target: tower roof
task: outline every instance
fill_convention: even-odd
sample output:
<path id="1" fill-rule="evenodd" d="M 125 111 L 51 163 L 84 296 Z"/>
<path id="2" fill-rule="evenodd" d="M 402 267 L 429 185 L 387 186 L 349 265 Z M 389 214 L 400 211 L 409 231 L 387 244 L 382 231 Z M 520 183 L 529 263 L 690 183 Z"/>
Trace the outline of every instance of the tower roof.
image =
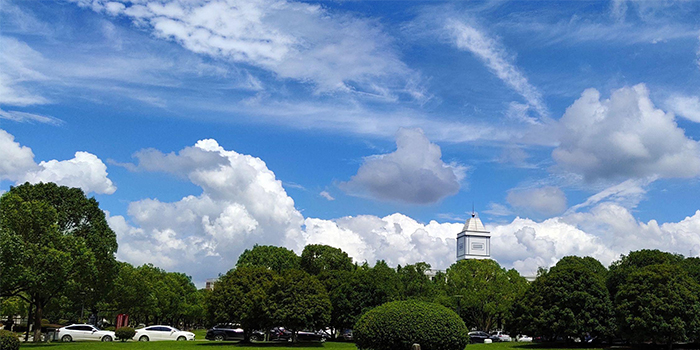
<path id="1" fill-rule="evenodd" d="M 483 233 L 487 233 L 490 232 L 486 230 L 482 222 L 479 218 L 477 213 L 473 212 L 475 213 L 472 213 L 472 217 L 467 220 L 464 226 L 462 231 L 477 232 Z"/>

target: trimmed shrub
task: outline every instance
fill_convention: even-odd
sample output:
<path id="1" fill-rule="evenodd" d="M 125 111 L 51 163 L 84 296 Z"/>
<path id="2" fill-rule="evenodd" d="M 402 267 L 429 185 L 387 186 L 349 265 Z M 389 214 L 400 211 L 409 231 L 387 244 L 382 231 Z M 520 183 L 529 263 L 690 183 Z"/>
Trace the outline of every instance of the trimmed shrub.
<path id="1" fill-rule="evenodd" d="M 368 311 L 357 321 L 353 333 L 358 348 L 362 350 L 366 349 L 379 350 L 409 350 L 414 343 L 420 344 L 422 350 L 463 350 L 469 341 L 468 330 L 463 321 L 455 312 L 439 304 L 414 301 L 398 301 L 387 303 Z"/>
<path id="2" fill-rule="evenodd" d="M 0 330 L 0 350 L 18 350 L 20 346 L 19 339 L 15 333 L 3 330 Z"/>
<path id="3" fill-rule="evenodd" d="M 115 335 L 117 339 L 122 341 L 123 342 L 128 340 L 134 337 L 136 333 L 134 328 L 128 327 L 121 327 L 115 331 Z"/>

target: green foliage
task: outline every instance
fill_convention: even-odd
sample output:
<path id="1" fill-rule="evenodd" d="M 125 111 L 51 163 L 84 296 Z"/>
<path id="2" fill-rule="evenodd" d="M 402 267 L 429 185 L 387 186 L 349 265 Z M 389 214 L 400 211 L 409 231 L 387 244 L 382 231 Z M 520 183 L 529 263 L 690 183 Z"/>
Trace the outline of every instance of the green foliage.
<path id="1" fill-rule="evenodd" d="M 0 330 L 0 350 L 18 350 L 20 347 L 20 342 L 16 334 L 4 330 Z"/>
<path id="2" fill-rule="evenodd" d="M 117 248 L 116 235 L 108 226 L 103 212 L 94 198 L 88 199 L 80 189 L 61 186 L 52 183 L 26 184 L 12 188 L 0 198 L 0 249 L 0 269 L 3 277 L 0 281 L 0 296 L 19 296 L 28 300 L 36 307 L 35 320 L 35 337 L 38 341 L 43 309 L 53 299 L 63 295 L 69 298 L 79 298 L 90 309 L 94 309 L 111 288 L 116 265 L 115 255 Z"/>
<path id="3" fill-rule="evenodd" d="M 300 258 L 292 251 L 286 248 L 282 247 L 259 245 L 256 244 L 251 250 L 247 249 L 240 255 L 236 265 L 236 267 L 260 267 L 267 268 L 278 273 L 288 269 L 300 269 Z"/>
<path id="4" fill-rule="evenodd" d="M 369 311 L 360 318 L 354 328 L 354 336 L 359 349 L 387 350 L 410 349 L 413 343 L 419 343 L 424 350 L 463 350 L 469 341 L 468 330 L 464 323 L 456 313 L 439 304 L 414 301 L 399 301 L 387 303 Z"/>
<path id="5" fill-rule="evenodd" d="M 469 328 L 474 328 L 485 331 L 489 331 L 507 322 L 510 318 L 513 303 L 521 297 L 527 286 L 527 281 L 514 270 L 508 271 L 501 267 L 496 261 L 488 259 L 482 260 L 469 259 L 458 261 L 449 268 L 446 273 L 446 297 L 439 301 L 450 306 L 460 314 Z"/>
<path id="6" fill-rule="evenodd" d="M 582 339 L 588 334 L 595 336 L 603 336 L 610 335 L 613 324 L 613 307 L 604 281 L 605 269 L 596 259 L 570 256 L 562 259 L 548 271 L 542 271 L 515 307 L 515 327 L 519 333 L 538 334 L 554 338 L 560 336 L 566 339 L 578 337 Z"/>
<path id="7" fill-rule="evenodd" d="M 606 282 L 610 295 L 614 297 L 617 293 L 618 288 L 625 280 L 629 274 L 647 266 L 659 264 L 680 264 L 683 260 L 683 256 L 676 254 L 669 253 L 658 250 L 649 250 L 645 249 L 631 252 L 626 256 L 621 256 L 621 259 L 612 263 L 610 267 Z"/>
<path id="8" fill-rule="evenodd" d="M 617 287 L 618 291 L 615 298 L 618 323 L 621 334 L 631 341 L 638 343 L 651 341 L 658 344 L 669 344 L 680 341 L 697 340 L 700 329 L 700 286 L 686 274 L 678 263 L 671 263 L 667 261 L 646 266 L 631 272 Z"/>
<path id="9" fill-rule="evenodd" d="M 275 272 L 262 267 L 240 267 L 229 271 L 220 278 L 208 299 L 208 312 L 213 322 L 238 322 L 246 332 L 246 341 L 251 331 L 257 329 L 265 329 L 273 325 L 273 312 L 270 297 L 270 290 L 276 276 Z"/>
<path id="10" fill-rule="evenodd" d="M 115 335 L 117 339 L 122 341 L 123 342 L 133 338 L 135 336 L 136 332 L 134 328 L 128 327 L 121 327 L 115 331 Z"/>
<path id="11" fill-rule="evenodd" d="M 417 299 L 425 301 L 432 301 L 435 297 L 435 290 L 434 285 L 426 274 L 426 271 L 430 269 L 431 265 L 424 262 L 420 262 L 412 265 L 406 265 L 405 267 L 397 266 L 397 274 L 402 286 L 401 295 L 406 299 Z"/>
<path id="12" fill-rule="evenodd" d="M 327 292 L 323 286 L 316 278 L 301 270 L 287 270 L 285 273 L 275 278 L 270 293 L 274 320 L 280 325 L 294 331 L 306 329 L 318 330 L 327 327 L 330 321 L 331 311 L 331 304 Z"/>
<path id="13" fill-rule="evenodd" d="M 317 275 L 323 272 L 338 271 L 352 271 L 354 266 L 352 260 L 347 253 L 338 248 L 325 245 L 316 244 L 312 245 L 307 245 L 302 252 L 300 260 L 300 265 L 301 269 L 312 275 Z"/>
<path id="14" fill-rule="evenodd" d="M 139 267 L 134 267 L 127 263 L 120 263 L 119 268 L 110 297 L 112 309 L 120 313 L 128 313 L 133 321 L 146 323 L 150 321 L 156 323 L 167 323 L 176 324 L 182 322 L 186 324 L 201 322 L 205 317 L 204 293 L 197 290 L 190 277 L 181 273 L 167 272 L 150 264 L 146 264 Z"/>

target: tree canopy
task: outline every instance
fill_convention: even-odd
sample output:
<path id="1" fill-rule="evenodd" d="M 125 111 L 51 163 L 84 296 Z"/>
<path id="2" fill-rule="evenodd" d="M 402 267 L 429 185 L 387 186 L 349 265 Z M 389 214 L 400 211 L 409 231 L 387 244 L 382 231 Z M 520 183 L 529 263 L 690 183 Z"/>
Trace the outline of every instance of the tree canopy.
<path id="1" fill-rule="evenodd" d="M 278 273 L 288 269 L 300 269 L 300 258 L 292 250 L 282 247 L 263 245 L 256 245 L 251 249 L 247 249 L 240 255 L 236 265 L 238 267 L 261 267 L 270 269 Z"/>
<path id="2" fill-rule="evenodd" d="M 94 198 L 87 198 L 82 190 L 49 183 L 31 184 L 27 183 L 12 188 L 0 198 L 0 244 L 3 248 L 0 252 L 0 296 L 20 296 L 35 306 L 35 339 L 38 339 L 43 309 L 51 300 L 62 295 L 80 295 L 89 308 L 94 309 L 111 288 L 117 265 L 115 254 L 117 250 L 116 234 L 108 227 L 105 215 Z"/>

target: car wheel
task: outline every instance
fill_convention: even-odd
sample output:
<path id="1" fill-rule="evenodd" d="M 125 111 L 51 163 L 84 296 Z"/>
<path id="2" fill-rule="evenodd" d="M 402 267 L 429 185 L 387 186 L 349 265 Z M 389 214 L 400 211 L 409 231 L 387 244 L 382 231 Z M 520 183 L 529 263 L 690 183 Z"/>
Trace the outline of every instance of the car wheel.
<path id="1" fill-rule="evenodd" d="M 64 335 L 61 339 L 62 342 L 70 342 L 72 341 L 72 337 L 69 335 Z"/>
<path id="2" fill-rule="evenodd" d="M 261 341 L 261 337 L 258 335 L 252 335 L 251 338 L 252 341 Z"/>
<path id="3" fill-rule="evenodd" d="M 149 337 L 144 335 L 145 336 L 141 336 L 139 339 L 139 341 L 149 341 Z"/>
<path id="4" fill-rule="evenodd" d="M 216 335 L 214 338 L 215 341 L 222 341 L 224 340 L 224 336 L 222 335 Z"/>
<path id="5" fill-rule="evenodd" d="M 100 340 L 103 342 L 109 342 L 113 341 L 112 337 L 108 335 L 106 336 L 105 336 Z"/>
<path id="6" fill-rule="evenodd" d="M 177 338 L 177 341 L 186 341 L 186 337 L 182 336 L 181 336 Z"/>

